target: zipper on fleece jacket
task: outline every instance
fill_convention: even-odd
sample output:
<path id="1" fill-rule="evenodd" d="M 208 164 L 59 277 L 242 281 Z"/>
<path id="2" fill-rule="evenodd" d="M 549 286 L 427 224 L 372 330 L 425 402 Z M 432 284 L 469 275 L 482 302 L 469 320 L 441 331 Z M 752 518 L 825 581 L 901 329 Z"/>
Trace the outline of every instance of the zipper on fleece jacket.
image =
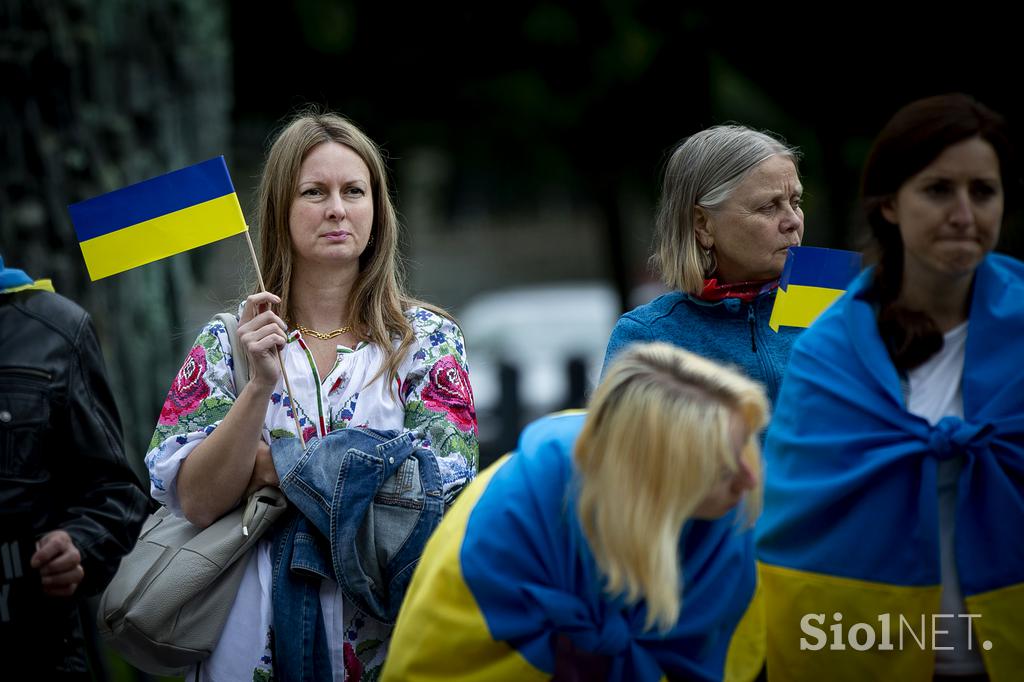
<path id="1" fill-rule="evenodd" d="M 754 306 L 752 303 L 748 305 L 748 320 L 751 338 L 751 349 L 755 354 L 757 351 L 755 331 L 756 327 L 756 320 L 755 315 Z"/>

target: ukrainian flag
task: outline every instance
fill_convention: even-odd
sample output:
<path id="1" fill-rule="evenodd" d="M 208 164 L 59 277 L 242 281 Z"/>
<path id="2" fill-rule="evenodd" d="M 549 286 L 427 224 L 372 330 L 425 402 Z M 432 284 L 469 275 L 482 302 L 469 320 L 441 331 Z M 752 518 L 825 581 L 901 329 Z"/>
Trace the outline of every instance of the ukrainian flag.
<path id="1" fill-rule="evenodd" d="M 711 522 L 690 521 L 680 538 L 684 587 L 681 618 L 669 632 L 646 631 L 644 604 L 628 606 L 604 593 L 602 578 L 575 513 L 575 479 L 571 452 L 586 415 L 565 413 L 540 419 L 524 431 L 517 452 L 492 465 L 465 490 L 430 539 L 402 605 L 381 679 L 385 682 L 481 682 L 499 680 L 526 682 L 551 679 L 559 665 L 557 652 L 564 645 L 594 667 L 606 669 L 600 678 L 615 682 L 659 682 L 668 672 L 686 680 L 748 682 L 756 677 L 764 661 L 762 612 L 755 596 L 756 580 L 751 533 L 737 530 L 734 516 Z"/>
<path id="2" fill-rule="evenodd" d="M 223 155 L 213 159 L 68 206 L 91 280 L 96 280 L 246 231 L 247 227 Z"/>
<path id="3" fill-rule="evenodd" d="M 891 680 L 931 682 L 938 647 L 954 645 L 947 633 L 954 618 L 972 618 L 973 644 L 993 682 L 1019 680 L 1024 661 L 1024 544 L 1020 541 L 1024 518 L 1024 372 L 1020 371 L 1021 341 L 1024 337 L 1024 263 L 991 253 L 977 269 L 973 288 L 962 378 L 963 418 L 948 416 L 933 424 L 907 411 L 900 377 L 879 334 L 871 294 L 871 269 L 861 274 L 840 299 L 794 345 L 765 444 L 765 504 L 756 530 L 768 636 L 768 669 L 771 682 Z M 954 537 L 955 560 L 966 614 L 942 614 L 938 464 L 953 457 L 960 459 Z"/>
<path id="4" fill-rule="evenodd" d="M 772 330 L 777 333 L 779 326 L 786 326 L 806 328 L 845 291 L 848 285 L 861 269 L 861 255 L 856 252 L 815 247 L 790 247 L 769 323 Z"/>

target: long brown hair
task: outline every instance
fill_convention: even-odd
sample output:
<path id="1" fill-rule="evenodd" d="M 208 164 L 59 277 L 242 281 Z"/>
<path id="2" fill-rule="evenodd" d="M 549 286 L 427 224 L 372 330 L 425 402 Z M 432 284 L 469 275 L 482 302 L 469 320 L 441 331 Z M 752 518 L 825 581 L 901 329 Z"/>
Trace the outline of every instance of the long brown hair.
<path id="1" fill-rule="evenodd" d="M 898 302 L 902 287 L 904 246 L 898 226 L 889 222 L 882 214 L 882 207 L 894 197 L 904 183 L 931 163 L 948 147 L 974 137 L 979 137 L 991 145 L 998 156 L 1006 199 L 1010 202 L 1016 193 L 1014 161 L 1007 126 L 1003 117 L 965 94 L 954 93 L 916 100 L 900 109 L 889 121 L 875 139 L 864 167 L 861 188 L 862 202 L 873 241 L 870 250 L 876 263 L 872 286 L 872 296 L 879 305 L 877 320 L 880 333 L 897 368 L 905 371 L 918 367 L 942 348 L 943 338 L 935 321 L 924 312 L 907 308 Z"/>
<path id="2" fill-rule="evenodd" d="M 369 169 L 374 210 L 370 241 L 359 260 L 360 270 L 349 300 L 349 323 L 357 336 L 377 345 L 384 351 L 386 362 L 374 380 L 384 373 L 393 389 L 400 364 L 414 341 L 414 331 L 404 312 L 413 306 L 420 306 L 447 317 L 447 312 L 409 296 L 404 289 L 404 274 L 398 250 L 399 224 L 388 182 L 387 169 L 379 147 L 354 124 L 338 114 L 307 109 L 290 119 L 276 136 L 269 149 L 259 184 L 257 221 L 259 226 L 262 269 L 267 290 L 282 298 L 278 313 L 287 320 L 290 316 L 290 289 L 293 259 L 289 222 L 289 212 L 296 190 L 302 162 L 312 149 L 326 142 L 335 142 L 350 147 L 363 161 Z"/>

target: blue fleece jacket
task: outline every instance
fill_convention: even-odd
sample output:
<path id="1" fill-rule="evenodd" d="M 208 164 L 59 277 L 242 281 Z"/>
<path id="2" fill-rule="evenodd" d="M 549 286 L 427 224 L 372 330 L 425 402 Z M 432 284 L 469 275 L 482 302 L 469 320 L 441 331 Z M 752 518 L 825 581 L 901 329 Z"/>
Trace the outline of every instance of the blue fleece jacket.
<path id="1" fill-rule="evenodd" d="M 713 360 L 738 367 L 746 375 L 760 382 L 765 388 L 772 405 L 775 401 L 792 345 L 802 329 L 783 327 L 777 333 L 767 327 L 776 294 L 774 290 L 759 296 L 749 304 L 737 299 L 727 299 L 717 302 L 706 302 L 681 292 L 668 293 L 621 316 L 613 331 L 608 344 L 604 366 L 606 370 L 611 360 L 622 350 L 633 343 L 655 341 L 668 342 Z"/>

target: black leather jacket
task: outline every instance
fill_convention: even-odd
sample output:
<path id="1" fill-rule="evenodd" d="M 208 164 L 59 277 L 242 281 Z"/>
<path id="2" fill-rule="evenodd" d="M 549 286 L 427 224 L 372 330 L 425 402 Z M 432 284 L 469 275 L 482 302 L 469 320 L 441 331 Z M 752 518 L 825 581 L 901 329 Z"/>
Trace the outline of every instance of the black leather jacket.
<path id="1" fill-rule="evenodd" d="M 3 648 L 27 661 L 32 657 L 35 672 L 79 670 L 84 663 L 78 615 L 78 601 L 102 590 L 111 578 L 122 556 L 133 546 L 147 511 L 148 499 L 124 455 L 119 415 L 105 376 L 102 354 L 88 313 L 64 297 L 43 290 L 0 295 L 0 589 L 7 600 L 7 623 L 0 622 Z M 37 571 L 28 566 L 36 538 L 57 528 L 67 531 L 81 554 L 84 578 L 72 599 L 50 598 L 39 592 Z"/>

